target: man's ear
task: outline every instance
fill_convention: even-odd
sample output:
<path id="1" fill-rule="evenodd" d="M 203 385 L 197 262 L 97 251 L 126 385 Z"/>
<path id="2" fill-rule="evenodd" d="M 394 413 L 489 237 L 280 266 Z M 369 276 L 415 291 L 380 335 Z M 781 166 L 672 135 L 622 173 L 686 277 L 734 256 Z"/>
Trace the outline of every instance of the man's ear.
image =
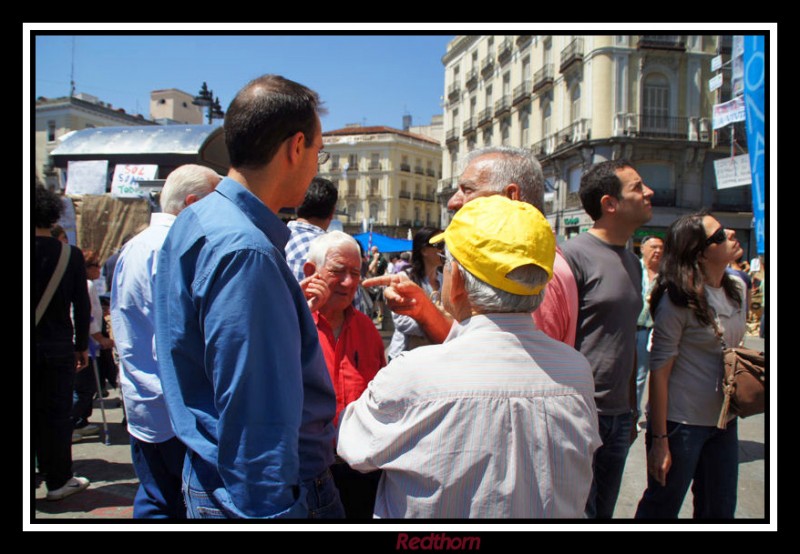
<path id="1" fill-rule="evenodd" d="M 305 147 L 305 136 L 303 132 L 299 131 L 286 141 L 288 145 L 288 154 L 289 158 L 292 162 L 296 162 L 302 154 Z"/>
<path id="2" fill-rule="evenodd" d="M 312 262 L 308 261 L 304 263 L 303 268 L 303 272 L 305 277 L 308 277 L 312 275 L 316 272 L 316 266 Z"/>
<path id="3" fill-rule="evenodd" d="M 450 269 L 450 301 L 455 302 L 462 297 L 466 297 L 467 294 L 465 286 L 465 280 L 462 272 L 463 270 L 456 260 L 452 260 Z"/>
<path id="4" fill-rule="evenodd" d="M 187 207 L 196 202 L 200 199 L 196 194 L 190 194 L 185 197 L 185 198 L 184 202 Z"/>
<path id="5" fill-rule="evenodd" d="M 520 187 L 515 183 L 511 183 L 505 186 L 504 192 L 505 196 L 509 199 L 519 201 L 520 199 Z"/>
<path id="6" fill-rule="evenodd" d="M 617 207 L 619 200 L 611 195 L 603 195 L 600 200 L 602 213 L 616 213 Z"/>

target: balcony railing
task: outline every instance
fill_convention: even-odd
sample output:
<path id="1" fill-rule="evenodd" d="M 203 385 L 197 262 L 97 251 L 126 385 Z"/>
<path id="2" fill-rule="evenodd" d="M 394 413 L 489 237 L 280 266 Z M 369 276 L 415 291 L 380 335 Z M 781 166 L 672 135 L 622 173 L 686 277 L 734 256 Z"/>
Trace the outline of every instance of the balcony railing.
<path id="1" fill-rule="evenodd" d="M 421 166 L 415 166 L 414 171 L 415 174 L 424 175 L 424 168 Z"/>
<path id="2" fill-rule="evenodd" d="M 512 44 L 510 39 L 506 38 L 499 43 L 498 49 L 498 61 L 502 64 L 506 63 L 511 57 L 512 49 Z"/>
<path id="3" fill-rule="evenodd" d="M 380 163 L 370 162 L 369 166 L 368 167 L 369 170 L 382 170 L 381 165 Z"/>
<path id="4" fill-rule="evenodd" d="M 522 47 L 532 40 L 532 35 L 519 35 L 516 40 L 516 43 L 518 47 Z"/>
<path id="5" fill-rule="evenodd" d="M 521 84 L 514 88 L 512 97 L 512 101 L 514 105 L 516 105 L 530 98 L 532 91 L 532 86 L 531 81 L 525 81 Z"/>
<path id="6" fill-rule="evenodd" d="M 639 137 L 652 138 L 687 139 L 689 135 L 688 118 L 684 117 L 673 117 L 654 115 L 639 114 L 637 117 L 637 128 L 634 134 Z"/>
<path id="7" fill-rule="evenodd" d="M 511 107 L 511 103 L 509 95 L 503 95 L 499 100 L 495 102 L 495 117 L 499 117 L 501 115 L 505 113 L 510 112 Z"/>
<path id="8" fill-rule="evenodd" d="M 453 100 L 457 100 L 460 90 L 460 83 L 451 83 L 448 88 L 447 93 L 448 99 Z"/>
<path id="9" fill-rule="evenodd" d="M 575 38 L 568 46 L 561 51 L 561 56 L 560 71 L 562 73 L 575 63 L 579 63 L 583 61 L 583 38 Z"/>
<path id="10" fill-rule="evenodd" d="M 591 132 L 589 126 L 590 120 L 586 119 L 580 119 L 567 127 L 556 134 L 556 148 L 562 148 L 569 145 L 577 143 L 581 141 L 590 139 Z"/>
<path id="11" fill-rule="evenodd" d="M 555 152 L 557 144 L 557 135 L 552 134 L 539 141 L 531 146 L 531 151 L 539 158 L 547 156 Z"/>
<path id="12" fill-rule="evenodd" d="M 430 177 L 435 177 L 436 175 L 436 174 L 435 170 L 431 168 L 427 168 L 426 171 L 426 175 Z"/>
<path id="13" fill-rule="evenodd" d="M 462 125 L 462 132 L 464 136 L 476 130 L 476 117 L 471 117 L 466 119 Z"/>
<path id="14" fill-rule="evenodd" d="M 411 172 L 411 168 L 410 164 L 405 163 L 401 163 L 400 166 L 400 170 L 403 171 L 407 172 Z"/>
<path id="15" fill-rule="evenodd" d="M 478 126 L 481 126 L 492 121 L 492 108 L 490 107 L 484 109 L 480 111 L 478 116 L 477 121 Z"/>
<path id="16" fill-rule="evenodd" d="M 494 64 L 494 55 L 489 55 L 482 60 L 481 67 L 481 75 L 486 76 L 493 70 Z"/>
<path id="17" fill-rule="evenodd" d="M 446 143 L 457 142 L 458 140 L 458 135 L 456 127 L 451 129 L 446 132 Z"/>
<path id="18" fill-rule="evenodd" d="M 400 191 L 399 193 L 399 197 L 402 198 L 410 199 L 411 197 L 411 196 L 410 192 L 406 191 Z"/>
<path id="19" fill-rule="evenodd" d="M 680 36 L 643 35 L 639 39 L 637 46 L 641 49 L 660 49 L 685 51 L 685 43 Z"/>
<path id="20" fill-rule="evenodd" d="M 546 64 L 534 74 L 533 85 L 532 92 L 536 92 L 548 86 L 552 86 L 554 79 L 554 68 L 553 64 Z"/>
<path id="21" fill-rule="evenodd" d="M 465 85 L 470 91 L 476 87 L 478 80 L 478 74 L 477 70 L 473 68 L 467 72 L 465 81 Z"/>

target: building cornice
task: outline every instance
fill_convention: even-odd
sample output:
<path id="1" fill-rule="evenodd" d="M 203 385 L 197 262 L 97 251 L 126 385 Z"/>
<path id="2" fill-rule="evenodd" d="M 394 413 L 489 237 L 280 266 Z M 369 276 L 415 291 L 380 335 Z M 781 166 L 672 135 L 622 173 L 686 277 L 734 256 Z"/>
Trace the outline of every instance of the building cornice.
<path id="1" fill-rule="evenodd" d="M 143 117 L 140 117 L 125 113 L 120 112 L 112 108 L 102 106 L 73 97 L 65 97 L 56 99 L 37 102 L 35 109 L 37 113 L 42 112 L 50 112 L 60 110 L 65 110 L 74 109 L 102 117 L 115 119 L 127 123 L 134 123 L 138 125 L 155 125 L 157 124 Z"/>
<path id="2" fill-rule="evenodd" d="M 453 60 L 465 52 L 475 43 L 484 37 L 484 35 L 459 35 L 448 44 L 448 49 L 446 53 L 442 58 L 442 63 L 446 66 Z"/>

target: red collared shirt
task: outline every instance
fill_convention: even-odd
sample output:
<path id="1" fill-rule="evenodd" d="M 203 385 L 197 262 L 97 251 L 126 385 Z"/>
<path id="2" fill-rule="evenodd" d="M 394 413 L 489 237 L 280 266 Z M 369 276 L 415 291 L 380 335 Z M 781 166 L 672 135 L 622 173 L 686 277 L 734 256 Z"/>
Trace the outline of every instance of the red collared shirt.
<path id="1" fill-rule="evenodd" d="M 338 415 L 349 403 L 359 398 L 380 369 L 386 365 L 385 351 L 382 339 L 373 322 L 363 313 L 350 306 L 344 311 L 345 317 L 338 339 L 334 337 L 333 330 L 328 321 L 318 311 L 312 314 L 317 327 L 319 339 L 326 363 L 336 394 L 336 417 L 333 422 L 338 423 Z"/>

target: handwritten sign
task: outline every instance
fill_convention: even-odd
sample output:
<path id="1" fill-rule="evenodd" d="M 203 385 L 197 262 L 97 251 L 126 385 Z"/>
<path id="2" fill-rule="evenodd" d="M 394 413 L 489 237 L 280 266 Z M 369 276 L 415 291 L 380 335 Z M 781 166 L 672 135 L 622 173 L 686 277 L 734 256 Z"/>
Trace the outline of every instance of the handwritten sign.
<path id="1" fill-rule="evenodd" d="M 138 182 L 144 180 L 151 180 L 155 178 L 157 172 L 158 166 L 149 164 L 116 164 L 111 189 L 112 196 L 119 197 L 140 197 L 144 196 L 144 192 L 138 187 Z"/>
<path id="2" fill-rule="evenodd" d="M 715 172 L 718 190 L 751 184 L 752 180 L 750 165 L 750 160 L 747 154 L 729 158 L 725 158 L 714 161 Z"/>
<path id="3" fill-rule="evenodd" d="M 101 195 L 106 192 L 106 188 L 108 168 L 108 160 L 92 160 L 90 161 L 69 161 L 68 166 L 67 183 L 65 192 L 68 194 L 90 194 Z"/>

